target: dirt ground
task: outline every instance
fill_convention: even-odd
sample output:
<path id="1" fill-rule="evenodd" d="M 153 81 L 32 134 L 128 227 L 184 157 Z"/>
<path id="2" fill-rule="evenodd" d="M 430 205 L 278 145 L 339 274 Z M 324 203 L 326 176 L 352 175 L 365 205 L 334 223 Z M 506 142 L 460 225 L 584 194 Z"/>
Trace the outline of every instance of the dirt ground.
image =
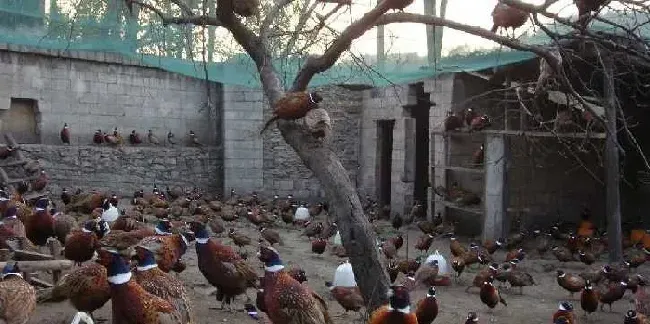
<path id="1" fill-rule="evenodd" d="M 587 319 L 583 319 L 578 293 L 573 299 L 569 298 L 569 294 L 556 284 L 555 271 L 560 263 L 549 258 L 541 259 L 535 255 L 529 255 L 519 268 L 530 272 L 538 285 L 524 288 L 523 295 L 518 295 L 518 290 L 503 292 L 509 306 L 498 305 L 491 313 L 480 301 L 476 287 L 468 293 L 464 292 L 466 285 L 471 283 L 476 271 L 471 269 L 461 276 L 460 282 L 448 287 L 439 287 L 437 290 L 440 312 L 434 323 L 463 323 L 468 311 L 476 311 L 480 318 L 479 323 L 551 323 L 550 317 L 556 309 L 559 301 L 570 299 L 573 303 L 581 323 L 622 323 L 625 312 L 631 307 L 628 301 L 632 296 L 627 292 L 625 299 L 614 303 L 612 313 L 607 310 L 593 314 Z M 339 265 L 340 259 L 326 252 L 322 256 L 311 254 L 309 242 L 306 237 L 300 237 L 301 230 L 281 227 L 279 230 L 285 242 L 284 246 L 277 247 L 285 264 L 299 264 L 307 273 L 309 286 L 329 300 L 330 311 L 332 315 L 342 314 L 342 308 L 331 298 L 323 282 L 332 280 L 335 269 Z M 203 277 L 196 266 L 196 254 L 192 243 L 184 258 L 188 266 L 180 275 L 193 299 L 196 323 L 256 323 L 242 311 L 232 313 L 216 309 L 219 305 L 214 296 L 210 294 L 214 290 Z M 38 304 L 29 324 L 54 324 L 69 323 L 75 312 L 71 305 L 67 302 Z M 255 226 L 244 220 L 232 225 L 254 238 L 258 237 Z M 350 313 L 335 317 L 335 323 L 360 323 L 359 314 Z M 430 252 L 439 250 L 445 257 L 449 256 L 448 239 L 436 240 Z M 110 300 L 103 308 L 95 312 L 96 317 L 110 322 Z M 408 234 L 411 257 L 413 257 L 414 245 L 420 233 L 417 229 L 409 229 Z M 587 269 L 585 265 L 578 263 L 570 263 L 563 266 L 564 271 L 579 273 Z M 259 261 L 254 257 L 254 247 L 248 247 L 250 257 L 249 261 L 262 272 Z M 425 294 L 425 290 L 418 290 L 411 295 L 413 305 Z M 496 252 L 495 259 L 500 261 L 504 259 L 503 252 Z M 645 275 L 649 273 L 646 265 L 638 272 Z M 241 296 L 235 306 L 242 309 Z M 407 250 L 403 247 L 399 252 L 402 258 Z M 230 238 L 222 238 L 226 243 L 231 244 Z M 254 290 L 249 290 L 249 296 L 254 297 Z M 601 262 L 591 267 L 601 266 Z"/>

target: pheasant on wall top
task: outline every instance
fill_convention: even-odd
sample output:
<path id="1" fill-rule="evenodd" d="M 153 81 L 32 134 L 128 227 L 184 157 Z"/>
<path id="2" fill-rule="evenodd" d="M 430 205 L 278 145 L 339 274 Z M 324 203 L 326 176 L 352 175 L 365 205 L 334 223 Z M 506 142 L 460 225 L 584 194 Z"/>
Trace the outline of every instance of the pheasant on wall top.
<path id="1" fill-rule="evenodd" d="M 316 92 L 288 92 L 273 105 L 274 110 L 272 118 L 266 122 L 260 133 L 261 135 L 268 127 L 272 122 L 278 120 L 278 119 L 293 120 L 305 117 L 310 110 L 318 108 L 318 104 L 323 100 L 322 96 Z"/>
<path id="2" fill-rule="evenodd" d="M 70 144 L 70 131 L 67 123 L 64 123 L 64 127 L 62 129 L 60 133 L 61 141 L 65 144 Z"/>

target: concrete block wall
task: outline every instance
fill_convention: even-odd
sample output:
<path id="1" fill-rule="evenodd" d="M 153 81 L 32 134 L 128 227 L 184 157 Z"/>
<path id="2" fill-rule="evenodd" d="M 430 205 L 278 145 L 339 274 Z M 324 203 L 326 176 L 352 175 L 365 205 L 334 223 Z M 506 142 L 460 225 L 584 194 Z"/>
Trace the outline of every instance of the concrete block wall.
<path id="1" fill-rule="evenodd" d="M 258 135 L 265 121 L 271 117 L 272 111 L 261 90 L 238 87 L 224 86 L 224 155 L 225 189 L 233 188 L 242 192 L 258 191 L 268 195 L 278 194 L 284 196 L 290 194 L 299 199 L 311 200 L 322 199 L 325 195 L 320 188 L 320 183 L 303 163 L 293 149 L 287 145 L 273 123 L 262 136 Z M 320 106 L 327 110 L 330 116 L 333 128 L 332 137 L 326 142 L 340 158 L 353 183 L 356 183 L 358 165 L 359 137 L 362 93 L 335 86 L 315 88 L 324 98 Z"/>
<path id="2" fill-rule="evenodd" d="M 261 90 L 252 89 L 228 85 L 223 85 L 223 113 L 224 119 L 223 123 L 224 155 L 224 189 L 227 193 L 231 188 L 238 192 L 262 191 L 264 189 L 263 164 L 264 159 L 263 142 L 259 132 L 264 122 L 263 117 L 263 110 L 268 107 Z"/>
<path id="3" fill-rule="evenodd" d="M 365 193 L 376 198 L 378 194 L 378 172 L 377 139 L 378 120 L 395 120 L 393 135 L 391 189 L 391 212 L 403 214 L 410 210 L 410 204 L 407 204 L 407 196 L 413 197 L 413 182 L 405 182 L 404 168 L 405 158 L 405 143 L 406 133 L 405 120 L 412 117 L 405 112 L 403 106 L 407 104 L 409 90 L 407 85 L 370 89 L 364 92 L 362 125 L 361 132 L 361 151 L 359 185 Z"/>
<path id="4" fill-rule="evenodd" d="M 178 141 L 186 141 L 188 132 L 194 130 L 201 142 L 211 146 L 220 143 L 221 115 L 216 107 L 221 91 L 219 83 L 210 83 L 212 105 L 208 105 L 205 81 L 121 60 L 109 54 L 89 52 L 60 52 L 40 51 L 33 53 L 24 48 L 0 46 L 0 111 L 7 109 L 12 97 L 38 100 L 38 128 L 42 145 L 60 143 L 59 132 L 65 122 L 70 126 L 73 146 L 91 144 L 93 132 L 98 129 L 109 132 L 115 127 L 125 136 L 134 129 L 144 136 L 150 128 L 161 140 L 165 139 L 168 131 L 173 131 Z"/>
<path id="5" fill-rule="evenodd" d="M 443 130 L 444 121 L 448 111 L 452 110 L 455 74 L 443 74 L 434 79 L 424 81 L 424 91 L 430 93 L 431 100 L 437 105 L 431 108 L 429 122 L 429 127 L 432 133 L 431 137 L 430 146 L 431 157 L 430 160 L 430 166 L 441 166 L 449 163 L 445 160 L 447 147 L 447 141 L 443 136 L 434 133 Z M 435 213 L 439 212 L 446 217 L 446 208 L 440 204 L 434 203 L 442 198 L 433 194 L 432 189 L 440 185 L 446 186 L 447 169 L 435 168 L 430 177 L 431 184 L 429 196 L 434 208 L 430 208 L 430 212 Z"/>
<path id="6" fill-rule="evenodd" d="M 179 147 L 173 148 L 137 146 L 126 146 L 119 149 L 106 146 L 84 145 L 64 146 L 52 145 L 26 144 L 20 146 L 27 157 L 39 159 L 50 179 L 48 189 L 53 194 L 58 195 L 62 187 L 76 189 L 88 190 L 93 189 L 113 191 L 121 195 L 130 196 L 137 190 L 142 189 L 150 191 L 155 183 L 161 189 L 177 185 L 186 188 L 197 187 L 207 191 L 220 193 L 223 186 L 221 149 L 216 147 L 202 148 Z M 8 176 L 12 177 L 11 171 Z"/>

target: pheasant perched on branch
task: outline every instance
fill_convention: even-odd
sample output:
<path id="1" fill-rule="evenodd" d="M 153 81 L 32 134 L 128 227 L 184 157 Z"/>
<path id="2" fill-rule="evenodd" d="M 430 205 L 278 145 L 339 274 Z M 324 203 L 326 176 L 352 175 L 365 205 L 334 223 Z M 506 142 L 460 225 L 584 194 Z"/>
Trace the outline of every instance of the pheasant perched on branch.
<path id="1" fill-rule="evenodd" d="M 273 116 L 270 120 L 266 122 L 260 133 L 261 134 L 265 131 L 272 122 L 278 120 L 278 119 L 293 120 L 305 117 L 307 113 L 312 109 L 318 108 L 318 104 L 324 99 L 316 92 L 290 92 L 275 102 Z"/>
<path id="2" fill-rule="evenodd" d="M 415 1 L 413 0 L 386 0 L 389 1 L 389 9 L 398 10 L 403 12 L 406 7 L 410 5 Z"/>
<path id="3" fill-rule="evenodd" d="M 608 1 L 604 0 L 574 0 L 575 5 L 578 9 L 578 23 L 584 27 L 589 21 L 589 13 L 597 11 Z"/>
<path id="4" fill-rule="evenodd" d="M 493 33 L 497 32 L 498 28 L 501 27 L 505 29 L 512 28 L 514 35 L 514 30 L 524 25 L 528 19 L 528 13 L 524 11 L 506 4 L 499 2 L 495 7 L 492 13 L 493 21 L 493 26 L 491 30 Z"/>

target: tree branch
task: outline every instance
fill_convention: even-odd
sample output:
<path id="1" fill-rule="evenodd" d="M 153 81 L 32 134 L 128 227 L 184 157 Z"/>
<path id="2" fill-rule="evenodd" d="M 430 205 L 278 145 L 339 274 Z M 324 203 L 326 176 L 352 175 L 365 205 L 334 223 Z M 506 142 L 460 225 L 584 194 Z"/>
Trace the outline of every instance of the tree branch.
<path id="1" fill-rule="evenodd" d="M 306 89 L 309 83 L 315 74 L 325 71 L 334 65 L 344 51 L 348 50 L 353 40 L 357 39 L 374 26 L 377 19 L 389 10 L 390 0 L 384 0 L 363 16 L 348 26 L 341 34 L 325 51 L 322 55 L 316 56 L 310 56 L 307 61 L 300 70 L 294 80 L 292 87 L 292 91 L 300 91 Z"/>
<path id="2" fill-rule="evenodd" d="M 299 31 L 303 30 L 309 18 L 315 9 L 319 2 L 311 0 L 309 0 L 304 3 L 303 9 L 302 7 L 298 20 L 299 19 L 289 40 L 283 52 L 282 56 L 285 57 L 288 55 L 293 48 L 300 34 Z"/>
<path id="3" fill-rule="evenodd" d="M 222 26 L 221 22 L 216 17 L 205 15 L 195 15 L 190 11 L 191 15 L 182 17 L 178 17 L 172 16 L 166 14 L 161 10 L 154 6 L 148 3 L 138 0 L 128 0 L 133 4 L 139 5 L 140 7 L 148 10 L 155 13 L 161 20 L 163 25 L 175 24 L 182 25 L 187 24 L 191 24 L 205 26 Z"/>
<path id="4" fill-rule="evenodd" d="M 270 27 L 279 14 L 282 9 L 294 0 L 278 0 L 278 2 L 270 9 L 262 23 L 260 27 L 260 37 L 265 44 L 266 44 Z"/>

